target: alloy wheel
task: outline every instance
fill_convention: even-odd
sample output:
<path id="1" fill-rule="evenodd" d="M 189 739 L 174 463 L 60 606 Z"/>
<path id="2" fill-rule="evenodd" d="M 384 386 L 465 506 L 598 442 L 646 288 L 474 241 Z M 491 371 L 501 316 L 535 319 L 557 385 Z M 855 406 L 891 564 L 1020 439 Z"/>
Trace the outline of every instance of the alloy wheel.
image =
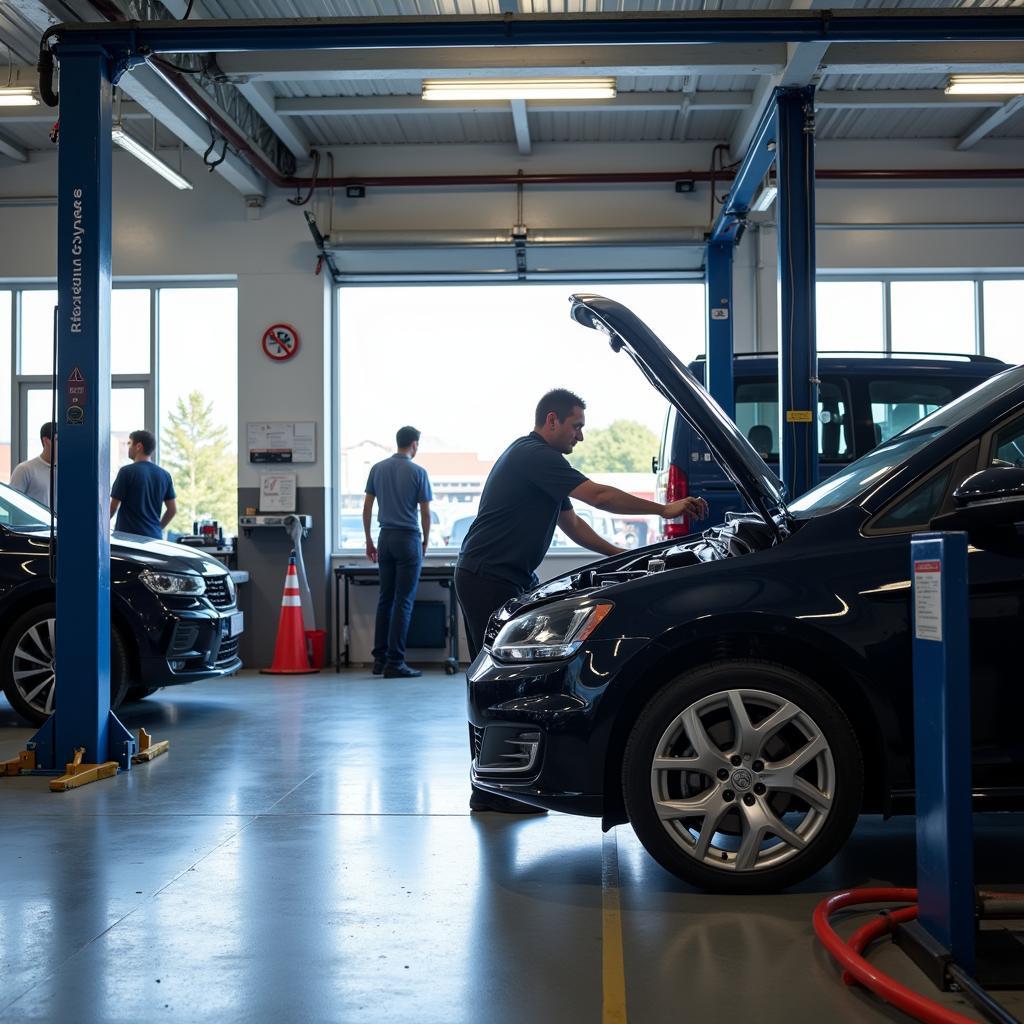
<path id="1" fill-rule="evenodd" d="M 54 659 L 55 655 L 55 618 L 46 618 L 32 625 L 19 638 L 12 657 L 12 675 L 14 684 L 24 701 L 34 710 L 46 716 L 52 715 L 55 689 Z"/>
<path id="2" fill-rule="evenodd" d="M 691 858 L 720 871 L 755 872 L 776 867 L 806 849 L 823 828 L 833 806 L 836 790 L 836 766 L 827 738 L 810 714 L 791 700 L 777 694 L 755 689 L 728 689 L 701 698 L 681 711 L 661 734 L 650 768 L 651 791 L 658 819 L 675 844 Z"/>

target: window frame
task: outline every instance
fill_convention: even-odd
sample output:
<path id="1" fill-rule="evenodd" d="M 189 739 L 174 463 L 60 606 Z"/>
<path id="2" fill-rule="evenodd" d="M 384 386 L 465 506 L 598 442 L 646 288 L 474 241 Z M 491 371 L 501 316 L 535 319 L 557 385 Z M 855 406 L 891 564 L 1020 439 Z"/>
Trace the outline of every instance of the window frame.
<path id="1" fill-rule="evenodd" d="M 331 364 L 327 371 L 331 381 L 331 427 L 335 440 L 331 457 L 330 535 L 330 554 L 335 561 L 363 557 L 365 553 L 362 548 L 340 546 L 340 510 L 341 455 L 344 444 L 341 421 L 341 340 L 340 323 L 344 291 L 395 287 L 426 288 L 479 285 L 514 288 L 519 285 L 519 280 L 480 280 L 464 277 L 454 277 L 443 282 L 405 279 L 399 275 L 369 280 L 346 280 L 330 288 Z M 678 271 L 667 277 L 648 274 L 636 276 L 609 273 L 599 274 L 574 274 L 528 281 L 530 285 L 557 287 L 576 285 L 585 278 L 588 283 L 629 284 L 699 284 L 704 290 L 706 311 L 707 285 L 705 274 L 699 271 Z M 545 559 L 593 560 L 595 553 L 580 546 L 556 547 L 553 543 L 545 554 Z M 449 561 L 457 557 L 460 549 L 447 546 L 427 547 L 426 559 L 439 558 Z M 660 466 L 654 475 L 656 496 L 663 469 L 667 472 L 667 465 Z M 664 424 L 657 433 L 660 445 L 664 435 Z M 707 322 L 704 318 L 705 348 L 707 343 Z"/>
<path id="2" fill-rule="evenodd" d="M 111 374 L 111 386 L 119 388 L 139 388 L 145 392 L 145 419 L 154 425 L 158 455 L 160 448 L 160 425 L 158 417 L 159 393 L 159 315 L 160 292 L 165 289 L 182 289 L 238 287 L 236 276 L 203 277 L 199 278 L 119 278 L 112 282 L 112 290 L 148 290 L 150 295 L 149 354 L 149 373 Z M 0 280 L 0 289 L 12 292 L 10 328 L 11 338 L 10 369 L 11 433 L 10 438 L 12 467 L 36 453 L 30 448 L 33 438 L 24 436 L 21 412 L 29 390 L 49 388 L 51 377 L 47 374 L 23 374 L 19 372 L 22 319 L 22 294 L 32 291 L 55 291 L 58 283 L 52 280 Z"/>
<path id="3" fill-rule="evenodd" d="M 974 350 L 968 354 L 956 354 L 964 358 L 986 355 L 985 346 L 985 327 L 984 284 L 989 281 L 1024 281 L 1024 276 L 1019 272 L 997 272 L 960 271 L 952 269 L 943 271 L 924 273 L 879 272 L 875 271 L 820 271 L 816 277 L 816 283 L 857 283 L 876 282 L 883 285 L 883 347 L 881 353 L 874 350 L 866 350 L 870 355 L 885 355 L 900 354 L 901 350 L 893 349 L 892 326 L 892 301 L 891 292 L 893 283 L 966 281 L 973 285 L 974 305 Z M 912 353 L 926 357 L 930 353 Z M 839 353 L 830 350 L 826 355 L 833 355 Z"/>

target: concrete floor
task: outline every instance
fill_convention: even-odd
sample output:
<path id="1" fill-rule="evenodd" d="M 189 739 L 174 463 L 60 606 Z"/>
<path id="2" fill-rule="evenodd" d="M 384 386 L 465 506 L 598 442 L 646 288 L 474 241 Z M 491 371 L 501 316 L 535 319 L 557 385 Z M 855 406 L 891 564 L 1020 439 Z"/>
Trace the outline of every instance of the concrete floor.
<path id="1" fill-rule="evenodd" d="M 125 724 L 171 740 L 171 753 L 132 772 L 67 794 L 50 794 L 44 778 L 0 779 L 0 823 L 4 838 L 0 887 L 0 1021 L 126 1022 L 386 1022 L 510 1024 L 556 1022 L 819 1021 L 841 1024 L 905 1019 L 861 991 L 844 988 L 810 931 L 811 910 L 824 893 L 868 883 L 913 884 L 913 822 L 863 819 L 843 856 L 798 890 L 781 896 L 740 899 L 701 895 L 666 873 L 647 856 L 626 826 L 603 840 L 597 821 L 557 815 L 523 818 L 469 814 L 463 676 L 383 681 L 357 671 L 275 679 L 246 672 L 232 679 L 165 690 L 120 712 Z M 977 818 L 978 879 L 992 886 L 1024 882 L 1024 830 L 1021 816 Z M 0 757 L 14 756 L 30 735 L 0 697 Z M 872 959 L 910 985 L 935 994 L 898 950 L 882 946 Z M 1024 997 L 1005 995 L 1007 1005 L 1022 1014 Z"/>

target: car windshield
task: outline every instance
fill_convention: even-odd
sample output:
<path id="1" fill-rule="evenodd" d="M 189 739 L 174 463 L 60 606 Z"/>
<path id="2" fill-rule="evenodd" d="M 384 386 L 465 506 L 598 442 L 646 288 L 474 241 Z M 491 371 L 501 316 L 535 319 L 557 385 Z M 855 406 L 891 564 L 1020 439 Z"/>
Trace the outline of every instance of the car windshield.
<path id="1" fill-rule="evenodd" d="M 34 531 L 44 527 L 49 529 L 49 510 L 26 495 L 0 483 L 0 525 L 14 531 Z"/>
<path id="2" fill-rule="evenodd" d="M 927 431 L 917 430 L 899 435 L 891 441 L 871 451 L 842 471 L 835 474 L 788 505 L 789 511 L 799 518 L 808 518 L 841 506 L 884 478 L 896 467 L 944 431 L 945 426 L 939 426 Z"/>

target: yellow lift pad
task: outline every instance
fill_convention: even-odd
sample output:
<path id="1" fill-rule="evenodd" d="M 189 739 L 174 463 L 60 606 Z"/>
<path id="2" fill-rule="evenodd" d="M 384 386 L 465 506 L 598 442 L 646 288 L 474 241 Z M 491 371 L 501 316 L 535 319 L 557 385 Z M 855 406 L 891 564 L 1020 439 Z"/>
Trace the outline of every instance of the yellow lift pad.
<path id="1" fill-rule="evenodd" d="M 132 756 L 132 763 L 138 763 L 147 762 L 168 751 L 169 747 L 169 740 L 163 740 L 153 743 L 151 735 L 143 728 L 139 729 L 138 752 Z"/>
<path id="2" fill-rule="evenodd" d="M 51 781 L 49 787 L 51 791 L 60 792 L 79 787 L 106 778 L 116 776 L 118 768 L 118 761 L 112 761 L 96 764 L 83 764 L 82 760 L 85 751 L 85 747 L 76 749 L 73 762 L 66 764 L 66 774 Z"/>

